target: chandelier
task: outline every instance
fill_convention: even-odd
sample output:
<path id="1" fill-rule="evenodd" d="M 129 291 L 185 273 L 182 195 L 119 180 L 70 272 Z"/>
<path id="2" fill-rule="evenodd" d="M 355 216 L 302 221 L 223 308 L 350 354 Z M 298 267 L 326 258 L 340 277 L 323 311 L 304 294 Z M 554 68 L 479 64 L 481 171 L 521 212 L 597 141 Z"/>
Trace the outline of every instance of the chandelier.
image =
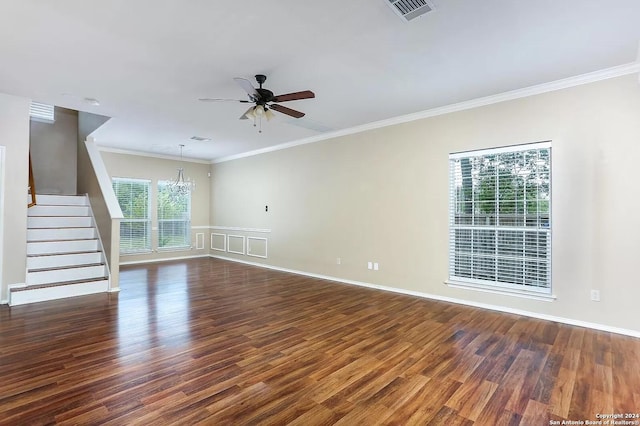
<path id="1" fill-rule="evenodd" d="M 168 187 L 171 192 L 178 194 L 182 194 L 187 193 L 195 189 L 195 181 L 190 179 L 189 177 L 185 178 L 184 168 L 183 153 L 184 144 L 180 144 L 180 167 L 177 168 L 177 178 L 168 180 Z"/>

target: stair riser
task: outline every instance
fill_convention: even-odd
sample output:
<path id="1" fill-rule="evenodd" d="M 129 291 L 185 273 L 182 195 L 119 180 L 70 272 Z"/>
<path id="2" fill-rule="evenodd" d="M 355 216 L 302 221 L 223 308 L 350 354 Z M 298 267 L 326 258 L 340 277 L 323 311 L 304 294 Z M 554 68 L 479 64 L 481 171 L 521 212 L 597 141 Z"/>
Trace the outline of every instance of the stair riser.
<path id="1" fill-rule="evenodd" d="M 69 281 L 104 278 L 106 274 L 105 266 L 101 265 L 102 266 L 94 266 L 73 268 L 34 272 L 27 273 L 26 282 L 27 285 L 49 284 Z"/>
<path id="2" fill-rule="evenodd" d="M 87 216 L 88 217 L 34 217 L 28 217 L 28 229 L 49 228 L 54 228 L 87 227 L 92 226 L 92 218 Z"/>
<path id="3" fill-rule="evenodd" d="M 48 228 L 28 229 L 27 234 L 27 238 L 28 242 L 43 241 L 58 241 L 67 240 L 90 239 L 97 238 L 97 233 L 94 227 L 87 227 L 85 228 Z"/>
<path id="4" fill-rule="evenodd" d="M 11 291 L 9 303 L 12 306 L 58 299 L 85 295 L 99 293 L 103 293 L 108 291 L 108 280 L 100 280 L 93 282 L 83 283 L 51 287 L 18 291 Z"/>
<path id="5" fill-rule="evenodd" d="M 48 254 L 73 253 L 98 250 L 98 240 L 79 240 L 77 241 L 67 241 L 45 242 L 39 242 L 27 243 L 27 255 Z"/>
<path id="6" fill-rule="evenodd" d="M 42 241 L 65 240 L 90 239 L 96 238 L 96 233 L 94 228 L 58 228 L 54 229 L 29 229 L 27 232 L 27 241 Z"/>
<path id="7" fill-rule="evenodd" d="M 55 206 L 41 205 L 37 205 L 28 209 L 28 216 L 32 217 L 41 216 L 89 216 L 89 207 L 85 206 Z"/>
<path id="8" fill-rule="evenodd" d="M 27 257 L 27 269 L 35 269 L 50 268 L 89 264 L 102 263 L 102 254 L 98 252 L 94 253 L 82 253 L 66 255 L 56 255 L 32 257 Z"/>
<path id="9" fill-rule="evenodd" d="M 87 199 L 85 196 L 53 195 L 36 195 L 37 204 L 58 205 L 80 205 L 84 206 L 87 205 Z"/>

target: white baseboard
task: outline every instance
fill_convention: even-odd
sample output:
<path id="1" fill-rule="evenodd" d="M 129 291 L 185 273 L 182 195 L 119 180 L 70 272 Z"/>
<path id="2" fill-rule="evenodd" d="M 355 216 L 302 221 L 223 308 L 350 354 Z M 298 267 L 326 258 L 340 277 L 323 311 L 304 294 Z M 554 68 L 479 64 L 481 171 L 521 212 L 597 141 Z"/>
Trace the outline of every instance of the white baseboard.
<path id="1" fill-rule="evenodd" d="M 166 258 L 154 259 L 142 260 L 134 261 L 120 262 L 119 265 L 123 266 L 140 264 L 155 263 L 168 261 L 181 260 L 209 257 L 209 255 L 198 255 L 186 256 Z"/>
<path id="2" fill-rule="evenodd" d="M 117 288 L 111 288 L 107 291 L 110 293 L 113 293 L 120 292 L 120 287 L 115 287 Z"/>
<path id="3" fill-rule="evenodd" d="M 15 306 L 20 305 L 38 302 L 48 301 L 99 293 L 104 293 L 108 291 L 108 280 L 96 280 L 98 281 L 71 284 L 60 286 L 37 288 L 16 292 L 11 295 L 11 306 Z"/>
<path id="4" fill-rule="evenodd" d="M 3 305 L 8 304 L 8 299 L 4 299 L 0 300 L 0 305 Z"/>
<path id="5" fill-rule="evenodd" d="M 640 331 L 610 326 L 602 324 L 544 314 L 501 306 L 476 302 L 460 299 L 385 286 L 369 283 L 313 273 L 274 266 L 266 264 L 242 260 L 223 256 L 213 255 L 208 255 L 211 257 L 279 271 L 285 272 L 347 284 L 397 293 L 435 300 L 458 304 L 501 312 L 524 316 L 586 328 L 634 337 L 640 338 Z"/>

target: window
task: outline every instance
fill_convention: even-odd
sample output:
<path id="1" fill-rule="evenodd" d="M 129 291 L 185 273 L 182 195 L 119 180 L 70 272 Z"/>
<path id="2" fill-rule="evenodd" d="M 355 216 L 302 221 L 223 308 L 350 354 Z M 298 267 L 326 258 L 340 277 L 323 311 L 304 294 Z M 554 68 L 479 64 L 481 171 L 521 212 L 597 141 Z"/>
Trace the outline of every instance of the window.
<path id="1" fill-rule="evenodd" d="M 190 247 L 191 242 L 190 217 L 191 196 L 190 191 L 172 191 L 168 182 L 158 182 L 158 247 L 161 249 Z"/>
<path id="2" fill-rule="evenodd" d="M 126 253 L 147 252 L 151 250 L 150 233 L 151 228 L 150 207 L 150 181 L 146 180 L 115 178 L 113 180 L 113 188 L 124 216 L 120 226 L 120 253 Z"/>
<path id="3" fill-rule="evenodd" d="M 551 287 L 551 143 L 539 143 L 495 149 L 450 154 L 450 207 L 449 282 L 550 294 Z"/>

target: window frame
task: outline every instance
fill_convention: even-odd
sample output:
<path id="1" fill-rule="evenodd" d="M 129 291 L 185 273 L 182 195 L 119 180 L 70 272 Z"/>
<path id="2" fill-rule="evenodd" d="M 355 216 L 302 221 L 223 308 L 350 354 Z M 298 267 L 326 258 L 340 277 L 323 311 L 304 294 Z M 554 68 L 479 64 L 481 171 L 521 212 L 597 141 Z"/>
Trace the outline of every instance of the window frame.
<path id="1" fill-rule="evenodd" d="M 158 180 L 156 188 L 157 192 L 157 203 L 156 207 L 157 221 L 157 251 L 178 251 L 191 249 L 192 245 L 191 236 L 191 219 L 192 195 L 191 191 L 186 191 L 185 194 L 188 194 L 188 200 L 186 208 L 186 212 L 187 219 L 163 219 L 161 213 L 161 207 L 160 194 L 165 190 L 160 188 L 171 185 L 171 181 L 165 180 Z M 161 246 L 162 235 L 161 234 L 162 224 L 168 222 L 181 222 L 185 223 L 185 237 L 184 244 L 167 246 Z"/>
<path id="2" fill-rule="evenodd" d="M 137 184 L 142 184 L 146 185 L 146 192 L 147 196 L 146 203 L 146 209 L 147 217 L 143 219 L 135 219 L 123 217 L 120 221 L 120 228 L 122 233 L 122 225 L 125 223 L 146 223 L 145 247 L 140 249 L 123 249 L 122 240 L 122 234 L 120 237 L 119 251 L 121 255 L 130 255 L 152 253 L 152 228 L 151 205 L 151 180 L 147 179 L 132 178 L 112 177 L 112 186 L 117 199 L 117 192 L 115 185 L 120 183 Z M 124 209 L 120 206 L 124 215 Z"/>
<path id="3" fill-rule="evenodd" d="M 449 210 L 448 285 L 455 287 L 469 288 L 493 293 L 519 295 L 545 300 L 555 298 L 552 294 L 552 153 L 551 141 L 541 142 L 453 153 L 449 154 Z M 460 204 L 469 203 L 468 199 L 461 199 L 461 185 L 455 181 L 461 178 L 461 172 L 456 170 L 462 159 L 480 159 L 487 161 L 487 157 L 502 154 L 524 154 L 533 150 L 538 151 L 538 159 L 542 150 L 546 151 L 548 161 L 542 165 L 547 168 L 543 174 L 548 177 L 546 198 L 544 199 L 548 204 L 547 213 L 541 210 L 540 186 L 536 187 L 537 195 L 535 208 L 536 226 L 530 226 L 530 215 L 526 197 L 527 188 L 526 184 L 521 188 L 525 197 L 512 203 L 523 202 L 522 225 L 505 226 L 500 220 L 500 171 L 496 167 L 495 174 L 495 202 L 493 223 L 484 223 L 480 225 L 476 223 L 476 218 L 482 215 L 475 210 L 481 207 L 475 205 L 475 191 L 472 196 L 471 224 L 462 224 L 459 209 Z M 476 277 L 482 272 L 474 272 L 474 266 L 482 263 L 482 260 L 495 263 L 495 276 L 490 281 Z M 493 254 L 484 252 L 480 249 L 476 251 L 472 243 L 484 234 L 489 236 L 489 245 L 483 248 L 495 247 Z M 510 271 L 509 262 L 513 265 L 522 264 L 512 270 L 522 272 L 522 281 L 518 283 L 500 281 Z M 531 272 L 530 268 L 532 264 L 539 268 L 542 263 L 545 267 L 541 272 L 537 269 L 531 274 L 536 277 L 545 276 L 544 285 L 526 284 L 527 278 Z M 521 233 L 522 255 L 516 254 L 505 255 L 515 244 L 508 241 L 508 237 L 520 236 Z M 472 180 L 472 191 L 476 190 L 477 183 L 491 174 L 479 176 L 481 171 L 474 175 L 473 166 L 469 173 Z M 535 257 L 531 257 L 528 250 L 530 242 L 532 237 L 537 251 Z M 469 237 L 456 237 L 456 231 L 468 231 Z M 466 251 L 461 250 L 462 243 L 467 243 Z M 505 173 L 513 180 L 514 173 Z M 537 173 L 537 178 L 539 183 L 541 173 Z M 540 283 L 540 279 L 531 281 Z"/>

